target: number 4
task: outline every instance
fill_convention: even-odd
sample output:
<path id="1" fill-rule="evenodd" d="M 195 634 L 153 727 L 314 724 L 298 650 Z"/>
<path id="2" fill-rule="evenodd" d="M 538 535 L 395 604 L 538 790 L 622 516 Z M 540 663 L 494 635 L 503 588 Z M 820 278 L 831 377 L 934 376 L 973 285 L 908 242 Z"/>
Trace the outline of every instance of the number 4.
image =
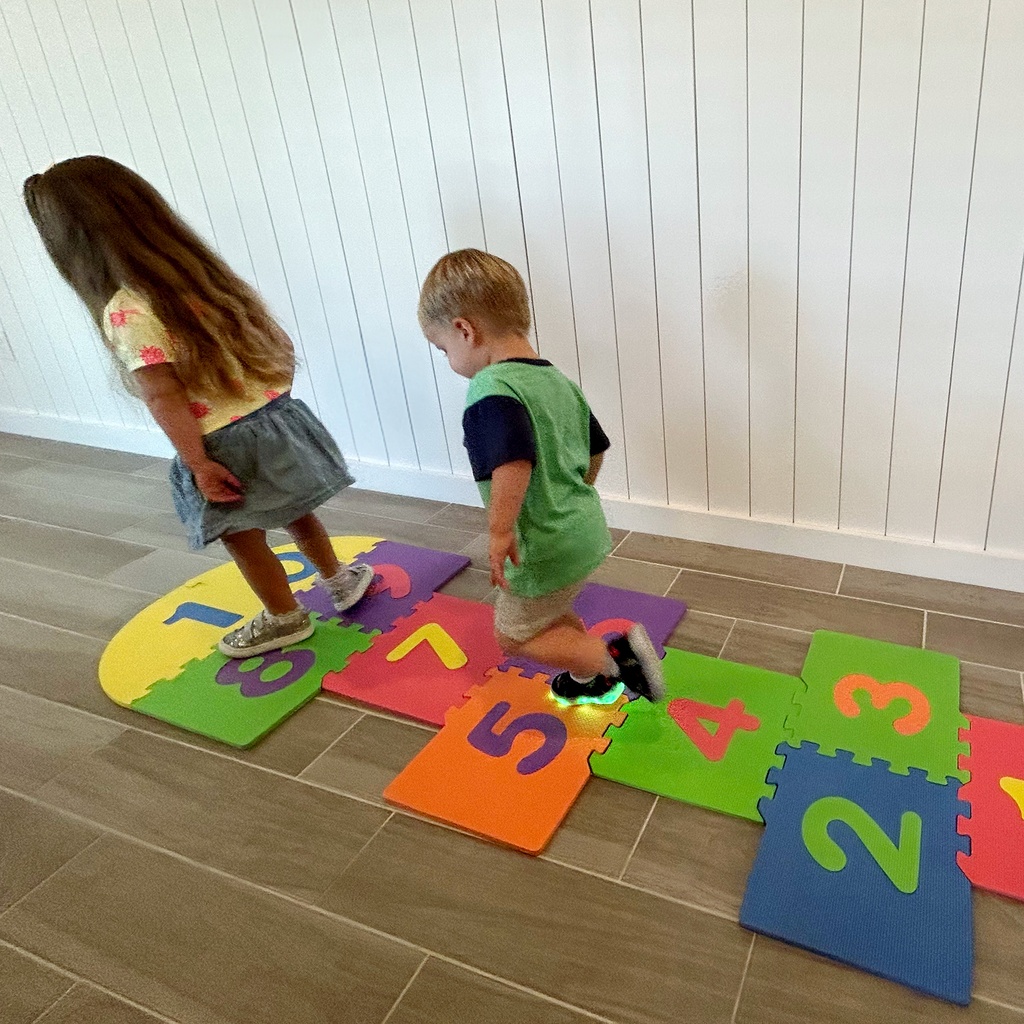
<path id="1" fill-rule="evenodd" d="M 733 698 L 725 708 L 685 698 L 677 698 L 668 705 L 668 713 L 708 761 L 720 761 L 725 757 L 729 744 L 737 730 L 756 731 L 760 726 L 760 719 L 747 713 L 741 700 Z M 717 729 L 711 731 L 704 722 L 717 723 Z"/>

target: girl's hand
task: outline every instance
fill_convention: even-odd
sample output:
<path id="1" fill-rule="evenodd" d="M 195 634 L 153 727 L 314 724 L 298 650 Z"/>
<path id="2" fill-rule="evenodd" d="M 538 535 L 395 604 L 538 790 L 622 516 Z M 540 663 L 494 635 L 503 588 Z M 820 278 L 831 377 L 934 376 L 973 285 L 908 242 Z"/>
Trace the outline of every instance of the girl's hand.
<path id="1" fill-rule="evenodd" d="M 196 485 L 207 501 L 221 503 L 240 503 L 244 501 L 244 486 L 226 467 L 212 460 L 208 460 L 192 470 Z"/>
<path id="2" fill-rule="evenodd" d="M 513 531 L 490 534 L 489 556 L 491 580 L 492 585 L 505 588 L 509 586 L 504 570 L 506 557 L 516 566 L 520 565 L 516 539 Z"/>

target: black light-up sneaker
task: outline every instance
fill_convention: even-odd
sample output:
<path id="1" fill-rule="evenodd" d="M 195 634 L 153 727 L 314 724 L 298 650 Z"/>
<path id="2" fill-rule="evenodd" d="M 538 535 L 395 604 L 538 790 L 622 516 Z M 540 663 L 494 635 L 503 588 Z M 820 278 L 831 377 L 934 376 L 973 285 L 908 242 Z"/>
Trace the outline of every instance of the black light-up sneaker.
<path id="1" fill-rule="evenodd" d="M 608 649 L 619 670 L 619 677 L 626 687 L 651 702 L 659 702 L 665 695 L 665 686 L 660 660 L 647 632 L 643 625 L 635 624 L 625 636 L 618 637 L 608 642 Z"/>
<path id="2" fill-rule="evenodd" d="M 576 679 L 568 672 L 561 672 L 552 679 L 550 685 L 552 692 L 557 699 L 565 703 L 577 704 L 588 703 L 614 703 L 622 693 L 624 688 L 620 681 L 603 675 L 598 675 L 592 679 L 584 681 Z"/>

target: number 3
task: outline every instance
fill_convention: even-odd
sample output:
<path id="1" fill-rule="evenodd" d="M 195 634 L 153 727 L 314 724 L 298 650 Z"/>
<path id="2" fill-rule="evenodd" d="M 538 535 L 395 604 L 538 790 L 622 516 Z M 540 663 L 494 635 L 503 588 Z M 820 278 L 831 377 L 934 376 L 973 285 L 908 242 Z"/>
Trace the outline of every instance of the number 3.
<path id="1" fill-rule="evenodd" d="M 865 691 L 870 697 L 872 706 L 878 710 L 882 710 L 898 699 L 906 700 L 910 706 L 909 712 L 892 723 L 894 730 L 905 737 L 923 731 L 930 721 L 930 704 L 925 694 L 917 688 L 905 682 L 881 683 L 869 676 L 853 674 L 842 678 L 836 683 L 833 693 L 835 705 L 842 714 L 848 717 L 858 717 L 862 710 L 854 699 L 854 692 Z"/>
<path id="2" fill-rule="evenodd" d="M 922 819 L 916 812 L 906 811 L 901 816 L 899 842 L 895 845 L 878 824 L 862 807 L 850 800 L 836 796 L 822 797 L 810 805 L 804 815 L 802 825 L 802 837 L 807 850 L 819 865 L 832 872 L 839 872 L 847 865 L 847 857 L 841 846 L 828 834 L 828 826 L 835 821 L 841 821 L 851 828 L 875 861 L 898 890 L 909 895 L 918 889 L 922 827 Z"/>

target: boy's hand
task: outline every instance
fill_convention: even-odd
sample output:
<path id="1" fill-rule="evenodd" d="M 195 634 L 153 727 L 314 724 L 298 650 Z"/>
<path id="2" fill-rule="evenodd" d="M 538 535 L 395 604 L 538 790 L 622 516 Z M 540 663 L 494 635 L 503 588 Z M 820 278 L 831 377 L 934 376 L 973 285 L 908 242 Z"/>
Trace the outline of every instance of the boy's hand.
<path id="1" fill-rule="evenodd" d="M 244 501 L 244 485 L 224 466 L 212 460 L 207 460 L 193 470 L 196 486 L 208 501 L 219 503 L 239 503 Z"/>
<path id="2" fill-rule="evenodd" d="M 506 557 L 510 559 L 513 565 L 519 566 L 519 558 L 516 540 L 514 532 L 490 533 L 489 559 L 492 585 L 508 588 L 508 582 L 505 576 L 505 563 Z"/>

